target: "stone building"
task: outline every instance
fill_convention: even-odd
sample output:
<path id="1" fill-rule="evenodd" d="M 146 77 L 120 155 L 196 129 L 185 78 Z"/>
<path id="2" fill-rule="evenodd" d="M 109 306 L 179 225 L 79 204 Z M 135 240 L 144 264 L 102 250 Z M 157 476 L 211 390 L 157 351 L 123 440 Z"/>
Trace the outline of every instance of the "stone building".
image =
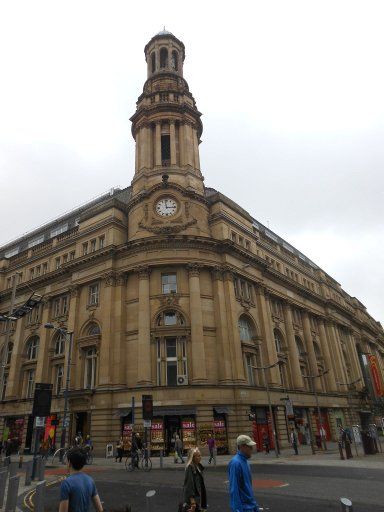
<path id="1" fill-rule="evenodd" d="M 207 433 L 214 430 L 220 452 L 234 449 L 233 439 L 240 433 L 251 433 L 259 442 L 266 431 L 272 436 L 266 387 L 267 378 L 279 444 L 287 444 L 287 430 L 294 425 L 303 444 L 319 430 L 317 399 L 328 440 L 337 436 L 337 425 L 368 424 L 374 421 L 371 412 L 372 401 L 380 396 L 383 371 L 384 337 L 382 328 L 355 297 L 350 297 L 332 277 L 225 195 L 205 186 L 200 167 L 199 146 L 202 129 L 201 115 L 183 76 L 184 44 L 166 30 L 153 37 L 145 47 L 148 76 L 131 120 L 136 147 L 135 172 L 130 187 L 115 190 L 0 248 L 0 314 L 9 314 L 13 284 L 16 279 L 16 306 L 26 301 L 33 289 L 44 296 L 43 304 L 17 321 L 0 322 L 2 374 L 0 412 L 2 433 L 27 449 L 31 446 L 33 421 L 31 415 L 34 383 L 53 383 L 52 416 L 47 419 L 45 434 L 58 440 L 62 426 L 65 380 L 70 345 L 60 332 L 43 327 L 50 322 L 73 333 L 69 387 L 70 438 L 77 432 L 91 433 L 97 452 L 104 452 L 106 444 L 122 435 L 128 438 L 132 428 L 142 430 L 141 395 L 153 394 L 154 414 L 151 431 L 152 448 L 170 450 L 175 432 L 181 433 L 185 446 L 204 445 Z M 132 397 L 137 405 L 132 412 Z"/>

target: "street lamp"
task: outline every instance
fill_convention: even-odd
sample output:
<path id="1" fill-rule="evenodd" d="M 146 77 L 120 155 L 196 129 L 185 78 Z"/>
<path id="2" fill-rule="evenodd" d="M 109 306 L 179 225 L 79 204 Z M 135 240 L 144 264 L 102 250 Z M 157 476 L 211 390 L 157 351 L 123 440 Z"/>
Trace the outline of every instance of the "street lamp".
<path id="1" fill-rule="evenodd" d="M 323 421 L 322 418 L 319 403 L 317 392 L 314 384 L 314 380 L 315 378 L 319 378 L 325 375 L 330 371 L 328 369 L 323 371 L 317 375 L 307 375 L 309 376 L 302 375 L 302 377 L 307 379 L 311 379 L 311 382 L 312 390 L 315 396 L 317 410 L 318 412 L 319 424 L 319 428 L 321 440 L 325 451 L 327 450 L 326 439 L 324 435 Z"/>
<path id="2" fill-rule="evenodd" d="M 73 336 L 73 332 L 69 331 L 65 328 L 57 327 L 51 323 L 47 323 L 43 326 L 48 329 L 53 329 L 57 331 L 62 335 L 68 340 L 68 356 L 67 361 L 66 382 L 64 392 L 64 405 L 63 422 L 61 438 L 60 443 L 60 462 L 63 462 L 64 449 L 66 442 L 67 423 L 68 407 L 68 396 L 70 377 L 70 371 L 71 357 Z"/>
<path id="3" fill-rule="evenodd" d="M 269 413 L 270 415 L 273 434 L 274 442 L 274 449 L 277 459 L 279 456 L 278 444 L 274 418 L 272 408 L 268 380 L 266 374 L 266 370 L 267 370 L 282 364 L 285 364 L 285 361 L 280 361 L 280 360 L 268 366 L 259 366 L 261 367 L 251 365 L 251 368 L 258 370 L 262 370 L 267 393 L 269 409 Z M 260 357 L 261 355 L 261 349 L 260 351 Z"/>

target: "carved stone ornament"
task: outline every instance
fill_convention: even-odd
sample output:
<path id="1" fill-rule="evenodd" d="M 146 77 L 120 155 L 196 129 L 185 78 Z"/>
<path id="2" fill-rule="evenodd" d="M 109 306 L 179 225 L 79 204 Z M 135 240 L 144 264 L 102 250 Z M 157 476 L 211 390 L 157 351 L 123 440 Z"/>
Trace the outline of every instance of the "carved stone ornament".
<path id="1" fill-rule="evenodd" d="M 79 296 L 80 287 L 77 285 L 71 285 L 69 288 L 69 292 L 72 299 L 72 297 L 74 298 Z"/>
<path id="2" fill-rule="evenodd" d="M 139 266 L 134 269 L 134 271 L 138 273 L 139 279 L 148 279 L 150 275 L 151 271 L 150 267 L 143 265 L 144 266 Z"/>
<path id="3" fill-rule="evenodd" d="M 197 223 L 197 219 L 192 220 L 184 223 L 178 224 L 169 224 L 158 226 L 154 226 L 146 225 L 142 222 L 138 223 L 140 228 L 155 234 L 173 234 L 178 233 Z"/>
<path id="4" fill-rule="evenodd" d="M 212 278 L 215 280 L 223 280 L 223 268 L 219 266 L 218 266 L 211 269 Z"/>
<path id="5" fill-rule="evenodd" d="M 124 284 L 126 277 L 124 273 L 123 272 L 109 271 L 102 276 L 105 281 L 105 285 L 108 286 L 116 286 Z"/>
<path id="6" fill-rule="evenodd" d="M 196 263 L 191 263 L 187 265 L 187 269 L 190 277 L 198 277 L 200 274 L 201 265 L 200 265 Z"/>
<path id="7" fill-rule="evenodd" d="M 175 306 L 179 304 L 179 298 L 180 298 L 179 294 L 174 293 L 170 293 L 162 296 L 160 300 L 161 300 L 161 305 L 164 306 Z"/>
<path id="8" fill-rule="evenodd" d="M 241 306 L 245 309 L 244 310 L 248 312 L 253 305 L 250 301 L 248 301 L 243 298 L 241 298 L 240 301 Z"/>

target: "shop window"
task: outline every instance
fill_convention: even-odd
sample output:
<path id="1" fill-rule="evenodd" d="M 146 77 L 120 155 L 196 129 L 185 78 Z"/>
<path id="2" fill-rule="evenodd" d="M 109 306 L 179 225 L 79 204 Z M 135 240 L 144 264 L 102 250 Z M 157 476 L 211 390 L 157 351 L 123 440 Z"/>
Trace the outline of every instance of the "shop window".
<path id="1" fill-rule="evenodd" d="M 98 284 L 94 284 L 89 286 L 89 300 L 88 304 L 91 305 L 98 305 L 99 301 L 99 286 Z"/>
<path id="2" fill-rule="evenodd" d="M 64 365 L 57 365 L 56 367 L 55 390 L 57 395 L 60 394 L 63 388 L 64 370 Z"/>
<path id="3" fill-rule="evenodd" d="M 85 350 L 85 357 L 84 380 L 84 389 L 94 389 L 96 385 L 96 381 L 97 359 L 97 352 L 96 347 L 92 347 Z"/>
<path id="4" fill-rule="evenodd" d="M 177 278 L 176 274 L 162 274 L 161 278 L 162 284 L 162 292 L 163 294 L 176 293 L 177 291 Z"/>
<path id="5" fill-rule="evenodd" d="M 26 398 L 33 398 L 34 393 L 35 381 L 35 370 L 33 369 L 28 369 L 26 373 Z"/>
<path id="6" fill-rule="evenodd" d="M 28 341 L 27 346 L 27 356 L 28 360 L 33 360 L 37 359 L 38 355 L 39 347 L 39 338 L 38 336 L 34 336 Z"/>

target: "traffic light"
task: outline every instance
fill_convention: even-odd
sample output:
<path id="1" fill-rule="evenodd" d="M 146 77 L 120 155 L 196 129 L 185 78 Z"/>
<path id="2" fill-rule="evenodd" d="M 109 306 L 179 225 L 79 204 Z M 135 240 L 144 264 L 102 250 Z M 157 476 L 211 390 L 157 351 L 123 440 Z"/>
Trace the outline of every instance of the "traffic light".
<path id="1" fill-rule="evenodd" d="M 45 417 L 50 415 L 51 404 L 52 392 L 52 384 L 44 383 L 36 383 L 35 386 L 33 407 L 32 416 Z"/>
<path id="2" fill-rule="evenodd" d="M 153 416 L 153 399 L 152 395 L 142 395 L 142 410 L 143 420 L 152 420 Z"/>

